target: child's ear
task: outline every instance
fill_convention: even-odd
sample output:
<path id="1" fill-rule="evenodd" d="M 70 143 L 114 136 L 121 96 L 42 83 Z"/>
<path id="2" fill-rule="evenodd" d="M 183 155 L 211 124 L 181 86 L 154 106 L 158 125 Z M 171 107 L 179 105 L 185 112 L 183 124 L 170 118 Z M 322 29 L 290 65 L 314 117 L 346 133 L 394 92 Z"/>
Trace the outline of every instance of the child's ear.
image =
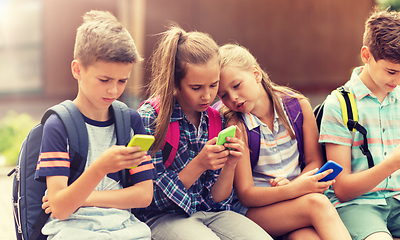
<path id="1" fill-rule="evenodd" d="M 78 60 L 73 60 L 71 63 L 71 70 L 73 75 L 75 79 L 80 80 L 81 76 L 81 68 L 80 64 Z"/>
<path id="2" fill-rule="evenodd" d="M 372 54 L 367 46 L 363 46 L 361 49 L 361 57 L 362 61 L 366 64 L 369 63 L 369 62 L 373 56 L 372 55 Z"/>
<path id="3" fill-rule="evenodd" d="M 260 70 L 257 66 L 253 66 L 253 73 L 256 79 L 257 83 L 260 83 L 262 80 L 262 74 Z"/>

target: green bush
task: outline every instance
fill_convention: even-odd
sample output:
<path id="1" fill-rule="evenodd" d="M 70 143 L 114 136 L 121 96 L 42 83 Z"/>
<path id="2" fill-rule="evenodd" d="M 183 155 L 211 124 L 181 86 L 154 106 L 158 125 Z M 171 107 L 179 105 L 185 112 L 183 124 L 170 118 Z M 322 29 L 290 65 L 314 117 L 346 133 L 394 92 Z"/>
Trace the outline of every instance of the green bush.
<path id="1" fill-rule="evenodd" d="M 0 156 L 4 156 L 6 160 L 5 165 L 16 165 L 21 144 L 31 129 L 35 126 L 36 123 L 29 114 L 18 114 L 14 111 L 9 111 L 5 117 L 0 120 Z"/>
<path id="2" fill-rule="evenodd" d="M 390 10 L 400 11 L 400 0 L 380 0 L 376 1 L 380 4 L 382 10 L 386 10 L 388 7 L 389 9 Z"/>

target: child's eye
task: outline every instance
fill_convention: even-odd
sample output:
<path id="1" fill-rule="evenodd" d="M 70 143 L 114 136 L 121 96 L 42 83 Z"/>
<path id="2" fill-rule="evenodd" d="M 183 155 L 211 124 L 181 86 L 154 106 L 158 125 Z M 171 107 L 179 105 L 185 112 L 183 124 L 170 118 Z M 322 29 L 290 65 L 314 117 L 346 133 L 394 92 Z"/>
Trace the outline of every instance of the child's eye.
<path id="1" fill-rule="evenodd" d="M 392 71 L 388 71 L 388 73 L 392 75 L 396 74 L 396 72 Z"/>
<path id="2" fill-rule="evenodd" d="M 125 84 L 127 81 L 128 80 L 119 80 L 119 82 Z"/>
<path id="3" fill-rule="evenodd" d="M 196 91 L 200 89 L 200 87 L 193 87 L 192 89 Z"/>
<path id="4" fill-rule="evenodd" d="M 99 79 L 100 81 L 106 83 L 104 82 L 108 82 L 108 80 L 104 79 Z"/>
<path id="5" fill-rule="evenodd" d="M 232 88 L 238 88 L 239 87 L 241 83 L 239 83 L 233 86 L 235 87 Z"/>
<path id="6" fill-rule="evenodd" d="M 209 87 L 212 87 L 213 88 L 218 86 L 218 84 L 216 83 L 214 84 L 213 84 Z"/>

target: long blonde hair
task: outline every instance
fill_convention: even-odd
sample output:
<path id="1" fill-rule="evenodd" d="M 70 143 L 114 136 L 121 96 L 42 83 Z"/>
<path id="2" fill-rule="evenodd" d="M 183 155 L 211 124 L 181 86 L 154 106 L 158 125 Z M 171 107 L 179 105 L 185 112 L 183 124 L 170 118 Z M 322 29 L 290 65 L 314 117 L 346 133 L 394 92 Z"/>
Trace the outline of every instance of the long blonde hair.
<path id="1" fill-rule="evenodd" d="M 196 65 L 205 63 L 209 60 L 219 55 L 218 46 L 209 34 L 195 31 L 187 32 L 177 25 L 173 25 L 165 32 L 161 33 L 161 38 L 156 49 L 151 56 L 152 69 L 150 87 L 149 85 L 150 98 L 154 98 L 159 97 L 159 113 L 154 123 L 156 126 L 154 135 L 156 139 L 152 149 L 153 153 L 159 150 L 163 145 L 174 107 L 174 99 L 173 94 L 175 88 L 180 88 L 181 80 L 185 77 L 188 63 Z"/>
<path id="2" fill-rule="evenodd" d="M 221 65 L 221 70 L 226 67 L 233 67 L 245 71 L 251 70 L 255 66 L 259 69 L 262 75 L 262 85 L 269 97 L 272 103 L 273 107 L 276 111 L 283 124 L 289 133 L 292 139 L 295 139 L 295 135 L 285 115 L 284 110 L 280 103 L 279 98 L 283 97 L 294 98 L 299 98 L 301 99 L 306 98 L 298 92 L 288 87 L 278 85 L 271 81 L 267 73 L 262 69 L 253 55 L 245 48 L 236 44 L 227 44 L 220 47 Z M 231 118 L 234 118 L 240 120 L 239 114 L 231 110 L 224 106 L 221 111 L 228 123 Z"/>

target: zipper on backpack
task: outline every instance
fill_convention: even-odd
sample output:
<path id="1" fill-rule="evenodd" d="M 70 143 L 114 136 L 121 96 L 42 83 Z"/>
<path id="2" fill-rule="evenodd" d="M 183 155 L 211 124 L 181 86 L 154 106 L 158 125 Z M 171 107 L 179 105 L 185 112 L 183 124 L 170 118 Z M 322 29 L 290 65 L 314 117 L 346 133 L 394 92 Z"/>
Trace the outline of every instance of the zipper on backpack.
<path id="1" fill-rule="evenodd" d="M 15 176 L 17 189 L 17 194 L 16 199 L 15 199 L 14 195 L 12 200 L 14 205 L 13 213 L 15 222 L 16 222 L 18 235 L 20 235 L 22 239 L 24 239 L 23 235 L 22 226 L 20 215 L 21 214 L 20 205 L 21 195 L 20 197 L 21 186 L 20 177 L 21 173 L 20 168 L 22 152 L 25 150 L 22 147 L 21 152 L 21 153 L 19 157 L 18 162 L 16 166 L 12 172 L 15 172 Z"/>
<path id="2" fill-rule="evenodd" d="M 16 180 L 17 178 L 18 185 L 20 181 L 20 168 L 18 164 L 14 169 Z"/>
<path id="3" fill-rule="evenodd" d="M 16 168 L 13 168 L 7 175 L 9 178 L 16 170 Z"/>

